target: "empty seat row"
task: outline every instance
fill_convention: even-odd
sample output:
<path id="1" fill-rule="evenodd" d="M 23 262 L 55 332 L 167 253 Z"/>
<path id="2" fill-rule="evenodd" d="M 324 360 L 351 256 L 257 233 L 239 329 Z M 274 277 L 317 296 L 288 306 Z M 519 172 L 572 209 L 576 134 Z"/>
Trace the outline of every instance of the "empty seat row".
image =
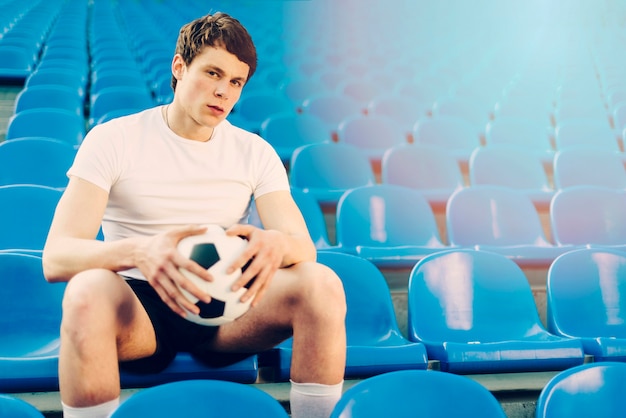
<path id="1" fill-rule="evenodd" d="M 626 253 L 603 249 L 583 249 L 564 254 L 555 261 L 548 276 L 549 329 L 541 324 L 530 286 L 522 270 L 512 261 L 496 253 L 466 249 L 440 251 L 425 257 L 411 271 L 408 288 L 408 337 L 404 337 L 398 329 L 389 291 L 382 273 L 365 259 L 349 255 L 324 251 L 319 252 L 319 261 L 334 269 L 343 281 L 348 300 L 346 378 L 360 378 L 398 370 L 424 370 L 429 367 L 458 374 L 561 370 L 582 364 L 587 355 L 597 361 L 623 361 L 626 350 L 626 333 L 621 308 L 626 302 L 619 291 L 626 285 L 622 271 L 626 258 Z M 4 291 L 2 319 L 4 332 L 0 360 L 0 388 L 6 392 L 50 390 L 56 388 L 60 310 L 63 285 L 46 283 L 42 275 L 40 257 L 12 252 L 0 254 Z M 292 343 L 288 340 L 273 349 L 226 367 L 208 367 L 182 352 L 164 372 L 150 375 L 122 374 L 122 386 L 141 387 L 194 378 L 210 378 L 251 383 L 256 380 L 259 365 L 274 369 L 277 381 L 285 381 L 289 375 Z"/>

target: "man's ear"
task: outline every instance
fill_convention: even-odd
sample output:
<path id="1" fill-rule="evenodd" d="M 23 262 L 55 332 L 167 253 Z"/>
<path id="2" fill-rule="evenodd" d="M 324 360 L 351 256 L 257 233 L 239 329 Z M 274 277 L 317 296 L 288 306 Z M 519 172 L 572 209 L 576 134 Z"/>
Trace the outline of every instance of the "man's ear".
<path id="1" fill-rule="evenodd" d="M 171 67 L 172 69 L 172 74 L 177 80 L 181 79 L 186 67 L 186 65 L 181 55 L 180 54 L 176 54 L 173 58 Z"/>

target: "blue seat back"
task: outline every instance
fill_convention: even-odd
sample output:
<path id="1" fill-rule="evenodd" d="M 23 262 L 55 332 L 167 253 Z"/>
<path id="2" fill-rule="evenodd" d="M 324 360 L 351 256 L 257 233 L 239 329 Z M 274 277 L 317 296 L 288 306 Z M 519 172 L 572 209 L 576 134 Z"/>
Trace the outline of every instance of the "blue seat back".
<path id="1" fill-rule="evenodd" d="M 365 246 L 396 246 L 409 245 L 442 246 L 435 217 L 428 202 L 419 191 L 405 187 L 392 185 L 373 185 L 354 188 L 348 191 L 339 200 L 336 217 L 336 227 L 337 245 L 349 248 L 353 248 L 360 245 Z"/>
<path id="2" fill-rule="evenodd" d="M 355 147 L 347 144 L 325 143 L 307 145 L 297 148 L 292 155 L 290 166 L 290 182 L 292 186 L 304 189 L 312 188 L 325 190 L 344 191 L 351 188 L 375 183 L 375 178 L 370 164 L 366 157 Z"/>
<path id="3" fill-rule="evenodd" d="M 401 335 L 398 326 L 389 288 L 381 271 L 370 262 L 357 256 L 327 251 L 322 251 L 318 253 L 318 262 L 330 267 L 341 278 L 346 296 L 348 309 L 346 319 L 347 341 L 349 345 L 361 345 L 374 344 L 378 341 Z"/>
<path id="4" fill-rule="evenodd" d="M 60 85 L 39 85 L 24 88 L 18 95 L 15 100 L 14 113 L 18 113 L 25 110 L 32 109 L 53 108 L 66 110 L 77 114 L 82 117 L 84 112 L 84 100 L 76 88 Z"/>
<path id="5" fill-rule="evenodd" d="M 586 245 L 590 244 L 607 245 L 623 245 L 626 241 L 626 191 L 597 186 L 573 186 L 558 191 L 553 198 L 550 207 L 550 220 L 553 238 L 557 244 Z"/>
<path id="6" fill-rule="evenodd" d="M 44 415 L 32 405 L 18 398 L 8 395 L 4 395 L 0 394 L 0 416 L 4 417 L 19 418 L 44 418 Z"/>
<path id="7" fill-rule="evenodd" d="M 626 364 L 614 362 L 603 362 L 599 363 L 591 363 L 577 366 L 561 372 L 552 378 L 543 389 L 538 398 L 536 408 L 536 418 L 560 418 L 564 417 L 579 418 L 587 417 L 604 418 L 611 418 L 623 416 L 626 409 L 626 398 L 623 394 L 624 387 L 623 383 L 626 378 Z"/>
<path id="8" fill-rule="evenodd" d="M 365 379 L 353 386 L 344 393 L 331 414 L 331 418 L 377 418 L 385 416 L 398 417 L 415 417 L 422 416 L 432 418 L 502 418 L 506 416 L 498 401 L 491 392 L 475 381 L 467 377 L 444 372 L 419 370 L 402 370 L 383 374 Z"/>
<path id="9" fill-rule="evenodd" d="M 451 192 L 464 186 L 463 175 L 455 157 L 443 147 L 423 144 L 404 144 L 391 147 L 383 157 L 381 165 L 381 182 L 387 184 L 393 184 L 423 190 L 447 189 Z"/>
<path id="10" fill-rule="evenodd" d="M 550 331 L 565 336 L 586 338 L 609 337 L 626 338 L 626 253 L 609 249 L 581 249 L 566 253 L 555 259 L 548 272 L 546 289 L 547 323 Z"/>
<path id="11" fill-rule="evenodd" d="M 56 207 L 62 193 L 60 190 L 46 186 L 30 185 L 11 185 L 0 187 L 0 228 L 0 249 L 43 250 L 43 249 Z"/>
<path id="12" fill-rule="evenodd" d="M 0 328 L 3 334 L 0 344 L 0 357 L 9 357 L 30 356 L 51 342 L 59 338 L 59 329 L 61 321 L 61 305 L 65 284 L 50 284 L 44 278 L 41 258 L 33 255 L 0 252 L 0 285 L 2 289 L 0 293 Z"/>
<path id="13" fill-rule="evenodd" d="M 193 416 L 234 418 L 249 416 L 258 416 L 284 418 L 288 417 L 287 413 L 277 400 L 267 393 L 251 386 L 233 382 L 213 380 L 190 380 L 163 384 L 146 389 L 134 394 L 124 401 L 110 417 L 115 418 L 127 418 L 143 416 L 168 418 L 178 416 Z"/>
<path id="14" fill-rule="evenodd" d="M 561 150 L 555 154 L 554 165 L 554 183 L 556 188 L 562 188 L 580 185 L 592 185 L 620 189 L 626 189 L 626 171 L 623 160 L 621 155 L 612 150 L 590 146 L 572 147 Z"/>
<path id="15" fill-rule="evenodd" d="M 410 338 L 418 341 L 449 342 L 470 342 L 475 341 L 486 342 L 514 340 L 539 333 L 543 330 L 530 286 L 523 271 L 511 260 L 502 255 L 481 251 L 460 249 L 439 252 L 423 258 L 410 273 L 408 292 L 409 317 L 408 321 Z"/>
<path id="16" fill-rule="evenodd" d="M 547 242 L 537 210 L 528 196 L 517 190 L 501 186 L 479 185 L 457 190 L 448 201 L 446 215 L 447 233 L 450 244 L 462 246 L 487 245 L 542 245 Z"/>
<path id="17" fill-rule="evenodd" d="M 58 139 L 74 145 L 80 144 L 86 133 L 86 128 L 84 118 L 72 111 L 61 109 L 56 109 L 45 108 L 41 109 L 31 109 L 22 111 L 12 116 L 7 127 L 6 139 L 13 139 L 23 137 L 48 137 Z"/>
<path id="18" fill-rule="evenodd" d="M 517 145 L 491 145 L 487 147 L 478 147 L 470 156 L 469 167 L 470 185 L 477 185 L 482 184 L 506 186 L 519 190 L 553 191 L 541 161 L 538 154 L 523 146 Z"/>
<path id="19" fill-rule="evenodd" d="M 77 150 L 66 142 L 50 138 L 23 138 L 6 141 L 0 144 L 0 186 L 20 184 L 33 184 L 59 188 L 65 187 L 68 181 L 66 173 L 73 161 Z"/>

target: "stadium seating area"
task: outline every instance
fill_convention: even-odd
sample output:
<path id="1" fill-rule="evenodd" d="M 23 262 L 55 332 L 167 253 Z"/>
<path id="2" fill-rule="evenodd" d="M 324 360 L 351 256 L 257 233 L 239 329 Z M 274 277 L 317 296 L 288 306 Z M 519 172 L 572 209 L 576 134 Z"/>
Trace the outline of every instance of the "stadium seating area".
<path id="1" fill-rule="evenodd" d="M 41 252 L 53 212 L 67 181 L 65 174 L 86 134 L 98 123 L 172 101 L 170 62 L 180 25 L 214 10 L 237 16 L 250 31 L 259 52 L 259 65 L 228 120 L 260 135 L 274 146 L 287 170 L 296 204 L 301 208 L 322 262 L 336 269 L 344 284 L 348 303 L 347 389 L 335 412 L 336 417 L 402 416 L 412 407 L 436 416 L 460 416 L 527 417 L 528 413 L 503 409 L 502 397 L 509 393 L 526 392 L 536 417 L 608 416 L 623 405 L 612 378 L 626 378 L 625 294 L 620 293 L 626 276 L 626 78 L 623 71 L 626 7 L 614 2 L 533 2 L 516 5 L 494 0 L 435 2 L 359 0 L 273 1 L 113 0 L 0 0 L 0 284 L 0 393 L 0 416 L 58 417 L 58 409 L 30 406 L 28 393 L 58 393 L 57 373 L 62 285 L 46 284 L 41 271 Z M 233 396 L 247 396 L 255 411 L 284 411 L 283 404 L 257 390 L 287 383 L 291 353 L 290 340 L 275 348 L 226 367 L 209 366 L 182 352 L 162 374 L 149 375 L 122 374 L 122 386 L 131 396 L 114 417 L 135 416 L 148 405 L 168 417 L 164 404 L 173 398 L 196 411 L 206 406 L 192 393 L 219 391 L 221 401 Z M 491 374 L 499 377 L 499 387 L 475 384 Z M 539 377 L 531 387 L 519 382 L 530 375 Z M 253 206 L 249 222 L 262 227 Z"/>

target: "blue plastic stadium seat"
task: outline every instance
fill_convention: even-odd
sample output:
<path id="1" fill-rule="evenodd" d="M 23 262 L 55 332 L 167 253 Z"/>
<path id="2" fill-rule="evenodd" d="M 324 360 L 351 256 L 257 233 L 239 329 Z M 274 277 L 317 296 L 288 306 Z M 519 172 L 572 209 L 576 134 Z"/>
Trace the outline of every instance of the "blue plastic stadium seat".
<path id="1" fill-rule="evenodd" d="M 141 416 L 149 416 L 154 418 L 187 417 L 200 416 L 208 418 L 213 417 L 233 418 L 259 416 L 266 417 L 287 418 L 288 414 L 278 401 L 269 394 L 251 386 L 239 383 L 210 380 L 191 380 L 165 384 L 142 390 L 132 395 L 122 402 L 110 418 L 133 418 Z"/>
<path id="2" fill-rule="evenodd" d="M 44 279 L 41 258 L 32 255 L 12 253 L 0 253 L 0 285 L 2 289 L 0 293 L 0 327 L 2 334 L 0 341 L 0 392 L 21 392 L 58 390 L 58 371 L 59 330 L 61 319 L 61 304 L 65 284 L 50 284 Z"/>
<path id="3" fill-rule="evenodd" d="M 626 192 L 622 190 L 596 186 L 572 186 L 558 191 L 553 198 L 550 209 L 550 220 L 552 228 L 552 236 L 555 242 L 561 245 L 610 247 L 626 251 Z"/>
<path id="4" fill-rule="evenodd" d="M 149 108 L 156 105 L 147 87 L 127 87 L 107 87 L 95 93 L 91 98 L 91 103 L 89 113 L 89 126 L 93 126 L 105 115 L 110 112 L 124 109 L 129 109 L 138 112 Z"/>
<path id="5" fill-rule="evenodd" d="M 120 373 L 121 386 L 124 388 L 135 388 L 148 387 L 181 380 L 198 379 L 213 379 L 243 383 L 253 383 L 257 380 L 258 374 L 258 358 L 255 354 L 229 365 L 219 366 L 206 364 L 196 359 L 188 353 L 181 352 L 177 354 L 173 362 L 164 370 L 158 373 L 142 374 L 144 373 L 136 373 L 123 370 Z"/>
<path id="6" fill-rule="evenodd" d="M 485 147 L 477 147 L 471 155 L 469 163 L 469 179 L 471 185 L 497 185 L 512 188 L 528 196 L 538 209 L 548 209 L 551 200 L 555 192 L 550 183 L 542 162 L 537 154 L 523 146 L 515 145 L 493 145 Z"/>
<path id="7" fill-rule="evenodd" d="M 37 70 L 30 74 L 25 83 L 25 87 L 28 88 L 44 85 L 63 86 L 72 89 L 76 94 L 82 98 L 84 98 L 86 93 L 87 79 L 86 72 L 76 69 L 72 70 L 68 68 L 64 69 L 54 68 L 49 68 L 47 69 L 40 66 Z"/>
<path id="8" fill-rule="evenodd" d="M 370 261 L 379 267 L 409 268 L 426 255 L 448 248 L 442 242 L 435 217 L 429 204 L 419 191 L 401 186 L 389 185 L 372 185 L 355 188 L 345 192 L 339 201 L 336 214 L 336 226 L 337 246 L 339 251 L 357 255 Z"/>
<path id="9" fill-rule="evenodd" d="M 7 140 L 24 137 L 48 137 L 58 139 L 69 143 L 75 146 L 81 143 L 86 133 L 86 128 L 84 118 L 69 110 L 44 108 L 42 109 L 31 109 L 22 111 L 14 115 L 9 119 L 6 136 Z"/>
<path id="10" fill-rule="evenodd" d="M 314 143 L 319 143 L 330 142 L 331 138 L 323 121 L 315 116 L 306 114 L 298 114 L 290 111 L 290 112 L 275 114 L 270 116 L 261 123 L 260 128 L 260 136 L 272 145 L 281 158 L 284 163 L 288 163 L 295 149 L 301 146 Z"/>
<path id="11" fill-rule="evenodd" d="M 586 353 L 594 356 L 594 361 L 626 361 L 626 253 L 609 249 L 581 249 L 564 254 L 557 258 L 548 271 L 546 291 L 547 303 L 547 319 L 548 329 L 554 334 L 581 339 Z"/>
<path id="12" fill-rule="evenodd" d="M 44 415 L 32 405 L 22 400 L 12 396 L 0 394 L 0 416 L 4 417 L 19 418 L 44 418 Z"/>
<path id="13" fill-rule="evenodd" d="M 18 113 L 25 110 L 32 109 L 43 109 L 48 108 L 68 110 L 83 118 L 84 110 L 84 99 L 79 93 L 77 89 L 60 85 L 39 85 L 24 88 L 17 96 L 15 100 L 14 113 Z"/>
<path id="14" fill-rule="evenodd" d="M 16 81 L 24 81 L 34 69 L 35 61 L 33 55 L 18 46 L 10 45 L 0 45 L 0 80 L 5 80 L 11 82 Z"/>
<path id="15" fill-rule="evenodd" d="M 547 128 L 545 123 L 538 122 L 534 120 L 517 117 L 499 117 L 487 124 L 485 135 L 486 148 L 492 145 L 503 145 L 520 146 L 537 155 L 545 167 L 551 168 L 554 156 L 554 150 L 550 141 L 549 129 Z"/>
<path id="16" fill-rule="evenodd" d="M 439 360 L 441 370 L 456 373 L 490 373 L 550 370 L 562 370 L 582 363 L 585 358 L 581 340 L 557 336 L 548 332 L 541 323 L 530 286 L 524 273 L 513 261 L 500 254 L 466 249 L 455 249 L 430 255 L 421 260 L 410 273 L 408 289 L 408 325 L 409 339 L 426 344 L 429 360 Z"/>
<path id="17" fill-rule="evenodd" d="M 626 364 L 614 362 L 605 362 L 601 363 L 590 363 L 568 369 L 559 373 L 550 380 L 541 392 L 537 400 L 535 418 L 584 418 L 588 417 L 601 418 L 613 418 L 623 416 L 626 406 L 626 399 L 623 395 L 623 383 L 626 378 Z"/>
<path id="18" fill-rule="evenodd" d="M 232 120 L 235 125 L 254 132 L 259 132 L 261 125 L 265 120 L 274 115 L 291 112 L 296 114 L 296 105 L 280 92 L 263 90 L 247 93 L 245 89 L 240 99 L 233 110 L 232 117 L 229 116 L 229 120 Z"/>
<path id="19" fill-rule="evenodd" d="M 578 147 L 571 147 L 558 151 L 555 156 L 553 173 L 555 188 L 559 189 L 573 186 L 584 185 L 600 186 L 618 189 L 626 190 L 626 172 L 622 155 L 613 150 L 604 149 L 591 146 L 580 146 Z"/>
<path id="20" fill-rule="evenodd" d="M 403 132 L 407 139 L 412 138 L 412 131 L 413 127 L 420 117 L 425 117 L 433 102 L 426 100 L 421 101 L 416 98 L 407 97 L 402 94 L 387 95 L 371 100 L 367 107 L 368 114 L 379 116 L 385 116 L 391 118 Z"/>
<path id="21" fill-rule="evenodd" d="M 302 146 L 295 149 L 290 162 L 290 181 L 291 185 L 313 195 L 321 205 L 336 205 L 343 193 L 347 190 L 355 187 L 375 184 L 375 176 L 369 161 L 357 148 L 351 145 L 332 143 L 322 143 Z"/>
<path id="22" fill-rule="evenodd" d="M 361 150 L 372 162 L 380 163 L 384 153 L 389 149 L 397 145 L 406 143 L 406 137 L 404 133 L 391 118 L 385 116 L 369 115 L 357 115 L 343 120 L 338 126 L 337 137 L 339 142 L 354 146 Z"/>
<path id="23" fill-rule="evenodd" d="M 0 187 L 0 237 L 0 250 L 15 250 L 38 253 L 42 252 L 55 209 L 62 193 L 59 189 L 37 185 L 9 185 Z"/>
<path id="24" fill-rule="evenodd" d="M 574 146 L 587 146 L 610 150 L 616 152 L 620 152 L 619 145 L 616 135 L 611 128 L 608 120 L 585 119 L 581 117 L 560 122 L 555 129 L 555 149 L 558 151 Z"/>
<path id="25" fill-rule="evenodd" d="M 464 179 L 459 165 L 453 153 L 441 146 L 417 144 L 406 144 L 393 147 L 386 151 L 381 162 L 381 183 L 390 184 L 412 188 L 418 190 L 429 202 L 435 211 L 444 210 L 449 198 L 455 191 L 464 187 Z"/>
<path id="26" fill-rule="evenodd" d="M 409 342 L 401 333 L 398 327 L 389 289 L 383 275 L 373 264 L 362 258 L 351 255 L 328 251 L 319 251 L 318 261 L 334 270 L 343 282 L 347 303 L 346 331 L 347 335 L 347 354 L 345 376 L 349 378 L 365 377 L 391 371 L 410 369 L 426 369 L 428 364 L 425 347 L 421 344 Z M 291 338 L 261 357 L 261 361 L 275 368 L 278 381 L 288 379 L 292 354 Z"/>
<path id="27" fill-rule="evenodd" d="M 460 164 L 467 164 L 470 156 L 474 149 L 480 145 L 479 136 L 471 123 L 459 117 L 447 116 L 438 116 L 430 118 L 421 118 L 415 125 L 413 129 L 413 137 L 415 143 L 432 145 L 444 147 L 454 154 Z"/>
<path id="28" fill-rule="evenodd" d="M 336 138 L 338 128 L 340 123 L 347 118 L 357 116 L 363 113 L 364 107 L 356 100 L 350 97 L 337 93 L 321 93 L 305 100 L 301 106 L 303 113 L 311 114 L 318 117 L 326 123 L 327 129 L 332 138 Z"/>
<path id="29" fill-rule="evenodd" d="M 59 188 L 64 188 L 68 180 L 66 173 L 73 161 L 77 150 L 71 145 L 65 142 L 49 138 L 23 138 L 0 142 L 0 186 L 20 184 L 33 184 Z"/>
<path id="30" fill-rule="evenodd" d="M 378 418 L 387 416 L 397 418 L 422 417 L 437 418 L 505 418 L 506 416 L 499 402 L 488 389 L 468 377 L 437 371 L 408 370 L 391 372 L 367 378 L 345 391 L 331 414 L 331 418 Z"/>
<path id="31" fill-rule="evenodd" d="M 531 266 L 548 267 L 556 257 L 575 248 L 568 245 L 553 245 L 546 238 L 538 212 L 529 197 L 520 191 L 502 186 L 478 185 L 462 189 L 454 193 L 449 199 L 446 212 L 447 235 L 450 245 L 455 246 L 473 248 L 495 252 L 506 256 L 523 266 Z"/>

